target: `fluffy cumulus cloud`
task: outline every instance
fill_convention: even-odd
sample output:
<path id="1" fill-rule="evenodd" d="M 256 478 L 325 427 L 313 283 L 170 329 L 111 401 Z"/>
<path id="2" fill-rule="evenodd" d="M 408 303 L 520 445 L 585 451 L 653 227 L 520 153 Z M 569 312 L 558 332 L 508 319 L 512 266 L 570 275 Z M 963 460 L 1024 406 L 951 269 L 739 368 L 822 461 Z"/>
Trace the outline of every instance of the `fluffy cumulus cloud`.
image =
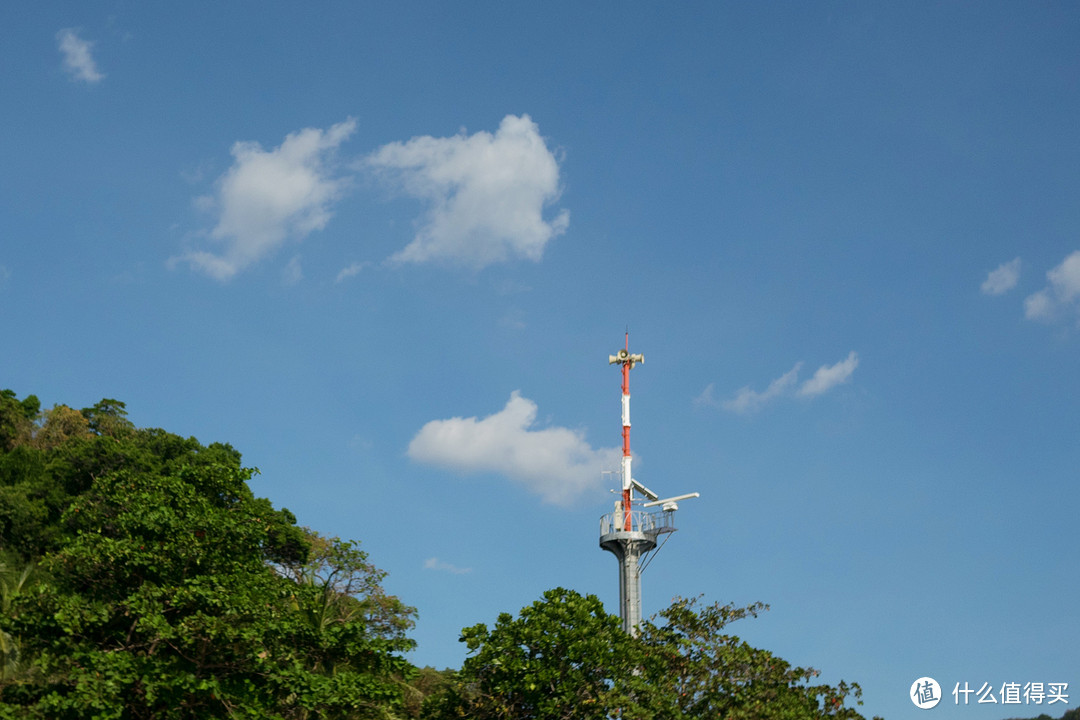
<path id="1" fill-rule="evenodd" d="M 495 134 L 486 132 L 443 138 L 424 136 L 385 145 L 368 156 L 366 165 L 380 177 L 409 195 L 429 203 L 429 210 L 412 242 L 390 259 L 396 262 L 419 262 L 441 260 L 478 268 L 513 258 L 540 259 L 548 241 L 566 231 L 570 213 L 563 209 L 547 220 L 543 209 L 558 199 L 560 189 L 558 161 L 539 133 L 538 126 L 527 116 L 505 116 Z"/>
<path id="2" fill-rule="evenodd" d="M 197 199 L 197 205 L 217 213 L 217 223 L 208 236 L 220 248 L 217 252 L 195 251 L 174 259 L 186 261 L 194 268 L 223 281 L 275 251 L 289 239 L 300 239 L 312 232 L 324 228 L 332 215 L 331 208 L 341 195 L 347 179 L 335 176 L 334 151 L 355 131 L 355 121 L 351 119 L 326 129 L 308 128 L 288 135 L 279 147 L 266 151 L 256 142 L 236 142 L 232 148 L 233 165 L 217 182 L 215 195 Z"/>
<path id="3" fill-rule="evenodd" d="M 603 468 L 617 466 L 620 454 L 619 448 L 592 449 L 581 432 L 561 427 L 536 428 L 537 405 L 515 391 L 501 411 L 486 417 L 454 418 L 431 421 L 424 425 L 410 443 L 407 454 L 415 461 L 464 473 L 492 472 L 502 475 L 524 486 L 550 503 L 567 505 L 586 491 L 599 487 Z"/>
<path id="4" fill-rule="evenodd" d="M 713 384 L 709 384 L 705 389 L 694 401 L 697 405 L 718 406 L 729 411 L 740 414 L 751 413 L 778 399 L 786 397 L 811 398 L 819 396 L 850 379 L 859 363 L 858 355 L 853 350 L 845 359 L 833 365 L 823 365 L 816 370 L 813 376 L 800 385 L 797 379 L 803 363 L 796 363 L 792 369 L 770 382 L 764 391 L 755 391 L 749 385 L 739 389 L 731 398 L 717 401 Z"/>
<path id="5" fill-rule="evenodd" d="M 94 85 L 104 79 L 105 75 L 99 71 L 92 55 L 92 43 L 79 37 L 77 30 L 70 28 L 59 30 L 57 36 L 58 48 L 61 54 L 64 68 L 72 79 Z"/>
<path id="6" fill-rule="evenodd" d="M 1064 315 L 1074 316 L 1080 311 L 1080 251 L 1075 251 L 1064 259 L 1061 264 L 1047 272 L 1048 285 L 1038 292 L 1031 295 L 1025 299 L 1025 315 L 1028 319 L 1046 322 L 1051 322 Z"/>
<path id="7" fill-rule="evenodd" d="M 981 291 L 988 295 L 1002 295 L 1015 287 L 1019 278 L 1021 261 L 1019 257 L 1005 263 L 989 273 L 981 286 Z"/>

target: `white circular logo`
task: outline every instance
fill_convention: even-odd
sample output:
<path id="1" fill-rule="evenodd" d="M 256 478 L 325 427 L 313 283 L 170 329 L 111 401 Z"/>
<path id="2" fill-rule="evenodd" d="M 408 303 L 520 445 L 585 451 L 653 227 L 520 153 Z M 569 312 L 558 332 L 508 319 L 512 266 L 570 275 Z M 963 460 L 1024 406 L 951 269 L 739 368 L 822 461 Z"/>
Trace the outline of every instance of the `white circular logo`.
<path id="1" fill-rule="evenodd" d="M 941 700 L 941 689 L 939 683 L 931 677 L 921 677 L 914 682 L 911 687 L 910 694 L 913 703 L 921 709 L 930 709 L 936 706 Z"/>

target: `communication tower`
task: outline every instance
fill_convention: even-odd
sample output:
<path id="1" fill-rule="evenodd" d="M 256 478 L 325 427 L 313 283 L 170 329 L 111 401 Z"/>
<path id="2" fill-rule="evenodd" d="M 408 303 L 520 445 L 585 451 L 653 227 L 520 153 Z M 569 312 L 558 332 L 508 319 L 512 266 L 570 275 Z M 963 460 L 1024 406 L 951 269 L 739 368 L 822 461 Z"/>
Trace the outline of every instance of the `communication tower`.
<path id="1" fill-rule="evenodd" d="M 672 516 L 678 508 L 678 501 L 700 496 L 697 492 L 662 499 L 632 477 L 632 456 L 630 448 L 630 406 L 629 373 L 636 364 L 645 362 L 643 354 L 630 354 L 627 332 L 625 348 L 609 356 L 609 364 L 621 365 L 622 376 L 622 427 L 621 498 L 614 503 L 614 511 L 601 517 L 599 544 L 602 549 L 614 554 L 619 564 L 619 584 L 620 614 L 624 631 L 631 635 L 637 635 L 637 626 L 641 620 L 641 574 L 652 559 L 647 554 L 658 550 L 658 536 L 676 531 Z M 641 495 L 642 499 L 635 499 L 635 491 Z M 660 512 L 650 511 L 656 507 L 661 508 Z"/>

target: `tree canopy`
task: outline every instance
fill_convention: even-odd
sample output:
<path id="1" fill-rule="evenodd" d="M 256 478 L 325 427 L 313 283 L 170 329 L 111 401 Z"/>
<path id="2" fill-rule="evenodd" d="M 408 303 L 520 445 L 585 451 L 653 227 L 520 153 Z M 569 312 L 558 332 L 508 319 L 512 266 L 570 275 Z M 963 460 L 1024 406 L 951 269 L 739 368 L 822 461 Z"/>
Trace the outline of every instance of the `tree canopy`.
<path id="1" fill-rule="evenodd" d="M 554 720 L 628 718 L 639 720 L 714 720 L 718 718 L 770 720 L 857 719 L 863 717 L 847 703 L 860 704 L 861 689 L 855 684 L 813 684 L 817 670 L 794 667 L 767 651 L 754 648 L 725 631 L 727 624 L 767 609 L 759 604 L 745 608 L 715 605 L 700 607 L 698 601 L 679 599 L 652 620 L 642 623 L 636 639 L 622 632 L 620 618 L 606 613 L 598 598 L 559 588 L 548 592 L 516 617 L 502 613 L 491 630 L 482 624 L 464 629 L 461 639 L 471 651 L 450 690 L 429 702 L 425 712 L 429 720 Z"/>
<path id="2" fill-rule="evenodd" d="M 386 717 L 400 706 L 410 667 L 400 654 L 413 646 L 407 636 L 415 611 L 381 590 L 382 574 L 356 545 L 299 528 L 292 514 L 254 496 L 247 484 L 254 471 L 241 466 L 240 454 L 225 444 L 206 445 L 159 430 L 137 430 L 125 419 L 123 403 L 108 399 L 80 412 L 62 405 L 37 415 L 36 403 L 0 395 L 0 424 L 5 442 L 0 452 L 0 538 L 4 597 L 0 627 L 4 664 L 0 684 L 0 716 L 55 718 L 203 718 L 207 717 L 322 718 Z"/>

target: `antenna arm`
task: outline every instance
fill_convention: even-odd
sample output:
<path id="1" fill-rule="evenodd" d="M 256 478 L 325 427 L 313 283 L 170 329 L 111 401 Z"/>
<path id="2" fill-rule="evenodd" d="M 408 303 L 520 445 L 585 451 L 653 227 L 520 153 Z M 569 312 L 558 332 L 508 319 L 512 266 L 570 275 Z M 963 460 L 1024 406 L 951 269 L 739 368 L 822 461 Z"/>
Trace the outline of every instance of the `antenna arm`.
<path id="1" fill-rule="evenodd" d="M 687 499 L 700 497 L 700 493 L 696 492 L 690 493 L 663 499 L 654 500 L 650 502 L 644 503 L 642 507 L 651 507 L 663 505 L 664 503 L 676 502 Z"/>
<path id="2" fill-rule="evenodd" d="M 637 490 L 650 500 L 657 500 L 659 496 L 654 492 L 644 486 L 635 479 L 631 479 L 631 485 Z"/>

